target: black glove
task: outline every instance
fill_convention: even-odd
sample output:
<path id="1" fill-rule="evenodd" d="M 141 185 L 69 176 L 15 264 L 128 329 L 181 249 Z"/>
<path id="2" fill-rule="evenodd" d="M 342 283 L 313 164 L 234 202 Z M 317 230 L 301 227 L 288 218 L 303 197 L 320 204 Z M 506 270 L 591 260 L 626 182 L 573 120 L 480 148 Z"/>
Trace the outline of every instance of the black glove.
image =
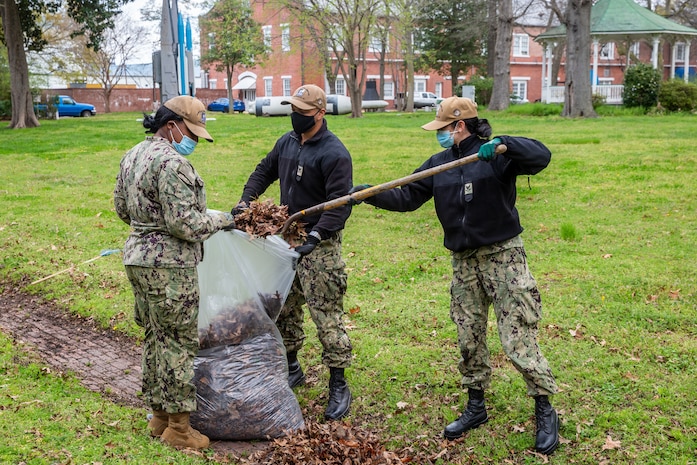
<path id="1" fill-rule="evenodd" d="M 232 217 L 236 216 L 243 211 L 249 208 L 246 202 L 241 200 L 231 211 Z"/>
<path id="2" fill-rule="evenodd" d="M 311 253 L 316 247 L 320 243 L 320 239 L 314 235 L 310 235 L 302 245 L 295 247 L 295 251 L 299 254 L 301 258 Z"/>
<path id="3" fill-rule="evenodd" d="M 348 192 L 349 196 L 350 195 L 368 188 L 372 187 L 372 185 L 368 184 L 363 184 L 352 187 Z M 356 205 L 360 204 L 364 201 L 362 200 L 351 199 L 349 202 L 350 205 Z"/>

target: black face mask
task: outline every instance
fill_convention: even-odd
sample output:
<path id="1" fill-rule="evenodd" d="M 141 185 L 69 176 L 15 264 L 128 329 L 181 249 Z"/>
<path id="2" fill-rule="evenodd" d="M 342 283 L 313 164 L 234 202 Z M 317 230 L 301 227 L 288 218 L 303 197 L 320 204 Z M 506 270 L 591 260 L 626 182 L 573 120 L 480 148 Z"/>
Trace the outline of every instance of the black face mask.
<path id="1" fill-rule="evenodd" d="M 314 117 L 319 113 L 319 109 L 318 112 L 313 115 L 304 115 L 297 112 L 291 112 L 291 119 L 293 130 L 299 135 L 304 133 L 313 127 L 315 123 Z"/>

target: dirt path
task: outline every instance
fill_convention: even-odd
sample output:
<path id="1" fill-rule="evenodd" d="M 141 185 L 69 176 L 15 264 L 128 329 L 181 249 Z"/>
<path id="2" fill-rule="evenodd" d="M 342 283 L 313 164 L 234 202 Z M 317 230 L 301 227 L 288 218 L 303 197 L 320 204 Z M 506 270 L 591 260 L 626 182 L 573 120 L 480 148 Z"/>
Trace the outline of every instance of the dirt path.
<path id="1" fill-rule="evenodd" d="M 97 392 L 117 403 L 130 406 L 146 408 L 138 394 L 141 388 L 141 349 L 134 341 L 124 335 L 98 327 L 92 320 L 66 314 L 52 304 L 37 297 L 8 286 L 0 296 L 0 331 L 33 348 L 51 369 L 58 372 L 73 372 L 87 389 Z M 212 448 L 219 453 L 247 454 L 267 447 L 267 442 L 233 442 L 219 441 L 212 443 Z"/>

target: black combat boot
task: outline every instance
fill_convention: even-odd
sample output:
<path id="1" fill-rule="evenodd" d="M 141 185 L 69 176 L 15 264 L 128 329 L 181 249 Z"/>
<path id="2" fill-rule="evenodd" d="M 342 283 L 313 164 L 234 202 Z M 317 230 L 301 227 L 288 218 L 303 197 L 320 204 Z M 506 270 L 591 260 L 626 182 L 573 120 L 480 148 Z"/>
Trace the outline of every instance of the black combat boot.
<path id="1" fill-rule="evenodd" d="M 288 383 L 291 389 L 297 386 L 302 386 L 305 382 L 305 376 L 299 363 L 297 359 L 297 352 L 287 352 L 288 369 L 289 373 L 288 378 Z"/>
<path id="2" fill-rule="evenodd" d="M 325 420 L 339 420 L 349 413 L 352 397 L 347 383 L 344 377 L 344 368 L 330 368 L 329 393 L 329 399 L 327 408 L 325 412 Z"/>
<path id="3" fill-rule="evenodd" d="M 464 433 L 481 425 L 488 421 L 488 417 L 484 401 L 484 393 L 482 390 L 468 389 L 469 399 L 465 410 L 460 417 L 453 422 L 447 425 L 444 430 L 444 437 L 451 440 L 461 437 Z"/>
<path id="4" fill-rule="evenodd" d="M 558 417 L 556 412 L 549 402 L 548 396 L 544 395 L 535 396 L 536 434 L 535 450 L 540 453 L 547 455 L 552 454 L 558 446 L 559 442 L 558 434 L 559 428 Z"/>

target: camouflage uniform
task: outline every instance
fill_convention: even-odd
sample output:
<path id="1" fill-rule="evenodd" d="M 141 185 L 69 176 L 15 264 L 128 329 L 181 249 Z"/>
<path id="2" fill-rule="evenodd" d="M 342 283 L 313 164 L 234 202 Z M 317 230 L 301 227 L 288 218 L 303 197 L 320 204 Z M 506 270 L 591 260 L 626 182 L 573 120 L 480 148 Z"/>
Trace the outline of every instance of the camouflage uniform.
<path id="1" fill-rule="evenodd" d="M 509 240 L 452 254 L 453 276 L 451 287 L 451 303 L 450 316 L 458 330 L 458 341 L 462 358 L 459 364 L 463 386 L 483 391 L 490 386 L 491 369 L 486 339 L 489 306 L 493 303 L 499 335 L 504 351 L 515 367 L 524 376 L 529 396 L 550 395 L 557 393 L 557 386 L 547 361 L 541 353 L 537 341 L 537 324 L 542 315 L 541 297 L 535 281 L 528 268 L 522 239 L 518 236 Z"/>
<path id="2" fill-rule="evenodd" d="M 312 318 L 317 328 L 319 338 L 323 348 L 322 362 L 328 367 L 345 368 L 350 366 L 352 346 L 343 322 L 343 299 L 347 286 L 347 276 L 344 269 L 345 264 L 341 256 L 341 232 L 336 232 L 328 239 L 321 242 L 313 252 L 303 258 L 298 265 L 296 279 L 279 317 L 277 325 L 283 337 L 283 342 L 288 352 L 298 352 L 302 346 L 305 338 L 303 327 L 303 303 L 307 304 Z"/>
<path id="3" fill-rule="evenodd" d="M 196 410 L 196 393 L 193 384 L 193 362 L 198 346 L 197 324 L 198 308 L 198 279 L 196 267 L 203 257 L 203 241 L 230 223 L 225 213 L 207 213 L 204 184 L 188 160 L 177 153 L 166 139 L 155 136 L 147 138 L 124 155 L 114 191 L 114 204 L 118 216 L 132 228 L 123 250 L 123 260 L 135 297 L 135 319 L 145 330 L 143 349 L 143 392 L 146 402 L 155 410 L 165 410 L 170 413 L 188 412 Z"/>

